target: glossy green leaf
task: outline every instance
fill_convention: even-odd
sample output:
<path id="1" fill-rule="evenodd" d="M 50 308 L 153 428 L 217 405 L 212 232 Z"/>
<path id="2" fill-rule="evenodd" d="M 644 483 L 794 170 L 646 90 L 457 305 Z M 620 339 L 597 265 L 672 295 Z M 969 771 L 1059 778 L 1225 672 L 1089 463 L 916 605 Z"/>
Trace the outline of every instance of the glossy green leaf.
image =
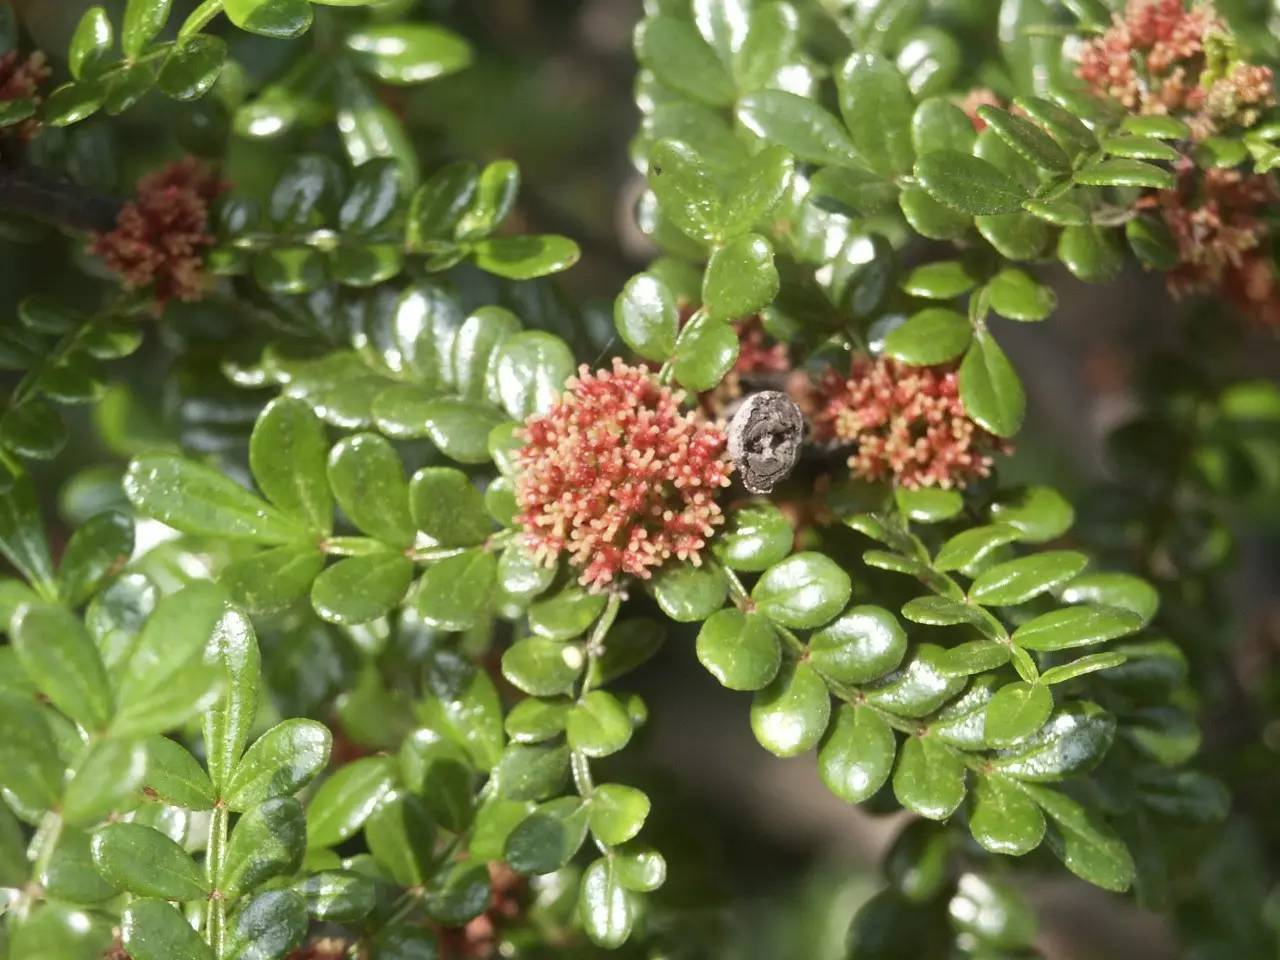
<path id="1" fill-rule="evenodd" d="M 218 795 L 207 773 L 193 755 L 176 741 L 157 735 L 144 740 L 146 753 L 145 793 L 167 804 L 191 810 L 212 810 Z"/>
<path id="2" fill-rule="evenodd" d="M 818 753 L 818 771 L 825 785 L 837 796 L 849 803 L 860 803 L 875 794 L 887 781 L 895 759 L 897 746 L 893 731 L 882 717 L 869 707 L 845 705 L 840 707 L 822 741 Z"/>
<path id="3" fill-rule="evenodd" d="M 1172 172 L 1143 161 L 1123 158 L 1111 158 L 1090 163 L 1073 173 L 1077 183 L 1093 186 L 1111 186 L 1144 187 L 1155 189 L 1172 189 L 1175 181 Z"/>
<path id="4" fill-rule="evenodd" d="M 122 49 L 126 56 L 132 59 L 138 57 L 164 26 L 167 20 L 171 5 L 171 0 L 128 0 L 122 20 L 121 41 Z"/>
<path id="5" fill-rule="evenodd" d="M 1078 279 L 1092 283 L 1108 282 L 1117 276 L 1123 264 L 1122 250 L 1118 241 L 1116 231 L 1090 225 L 1086 226 L 1070 226 L 1064 229 L 1059 239 L 1057 256 Z"/>
<path id="6" fill-rule="evenodd" d="M 901 282 L 901 288 L 909 294 L 930 299 L 949 300 L 966 293 L 977 285 L 978 279 L 967 264 L 960 260 L 945 260 L 922 265 L 914 268 Z"/>
<path id="7" fill-rule="evenodd" d="M 621 784 L 606 783 L 597 785 L 591 795 L 589 803 L 589 823 L 592 834 L 602 843 L 609 845 L 619 845 L 633 838 L 641 830 L 650 810 L 650 800 L 645 793 L 635 788 Z"/>
<path id="8" fill-rule="evenodd" d="M 533 633 L 554 640 L 566 640 L 575 638 L 585 632 L 604 608 L 605 598 L 600 594 L 590 593 L 576 583 L 569 583 L 555 593 L 538 601 L 529 608 L 528 615 L 529 626 Z"/>
<path id="9" fill-rule="evenodd" d="M 1047 130 L 1074 160 L 1080 155 L 1098 149 L 1098 140 L 1086 124 L 1072 112 L 1053 102 L 1039 97 L 1018 97 L 1014 104 Z"/>
<path id="10" fill-rule="evenodd" d="M 712 550 L 719 561 L 732 570 L 750 572 L 761 571 L 782 560 L 790 551 L 795 536 L 790 522 L 778 508 L 769 502 L 761 501 L 739 506 L 729 512 L 728 521 L 712 544 Z"/>
<path id="11" fill-rule="evenodd" d="M 93 863 L 91 851 L 91 834 L 65 823 L 50 857 L 38 877 L 32 877 L 42 885 L 46 899 L 77 904 L 97 904 L 120 896 L 120 891 L 101 877 Z M 21 861 L 21 873 L 15 873 L 15 884 L 25 881 L 30 865 L 26 862 L 25 839 L 19 834 L 16 852 Z M 94 954 L 94 960 L 100 955 Z"/>
<path id="12" fill-rule="evenodd" d="M 830 695 L 826 685 L 809 664 L 786 661 L 772 682 L 754 695 L 750 713 L 751 728 L 758 742 L 770 752 L 781 757 L 797 756 L 816 746 L 827 727 L 831 712 Z"/>
<path id="13" fill-rule="evenodd" d="M 93 861 L 103 877 L 120 888 L 138 896 L 175 900 L 203 899 L 208 894 L 208 883 L 193 859 L 176 843 L 166 835 L 150 827 L 134 823 L 116 822 L 103 827 L 94 834 L 92 844 Z"/>
<path id="14" fill-rule="evenodd" d="M 345 35 L 345 42 L 360 64 L 384 82 L 400 84 L 419 83 L 462 70 L 471 63 L 472 50 L 465 40 L 450 31 L 434 25 L 421 23 L 388 23 L 368 26 Z"/>
<path id="15" fill-rule="evenodd" d="M 328 730 L 321 724 L 307 719 L 293 718 L 281 722 L 268 730 L 248 748 L 237 763 L 224 791 L 225 804 L 233 811 L 243 811 L 272 799 L 291 795 L 300 789 L 322 770 L 328 761 L 332 739 Z"/>
<path id="16" fill-rule="evenodd" d="M 426 622 L 441 629 L 458 631 L 468 629 L 488 612 L 495 584 L 497 563 L 494 555 L 478 547 L 432 564 L 420 580 L 414 592 L 414 606 Z"/>
<path id="17" fill-rule="evenodd" d="M 1073 702 L 1059 708 L 1035 735 L 1022 739 L 1014 748 L 991 762 L 994 771 L 1019 780 L 1037 782 L 1056 781 L 1093 767 L 1103 756 L 1112 742 L 1116 725 L 1115 719 L 1100 707 L 1089 702 Z M 992 720 L 988 705 L 988 730 Z M 1011 709 L 1017 710 L 1016 704 L 1011 704 Z"/>
<path id="18" fill-rule="evenodd" d="M 1085 604 L 1051 611 L 1035 618 L 1017 628 L 1013 635 L 1014 642 L 1026 649 L 1040 651 L 1057 650 L 1099 643 L 1133 633 L 1141 627 L 1142 619 L 1132 612 L 1112 607 Z"/>
<path id="19" fill-rule="evenodd" d="M 915 163 L 915 176 L 930 196 L 945 206 L 962 213 L 972 215 L 985 215 L 1013 213 L 1019 211 L 1026 195 L 1018 183 L 989 162 L 978 157 L 951 150 L 940 150 L 923 155 Z"/>
<path id="20" fill-rule="evenodd" d="M 393 794 L 395 783 L 395 765 L 390 757 L 372 756 L 356 760 L 340 768 L 323 782 L 307 806 L 307 845 L 311 848 L 333 846 L 355 834 L 365 822 Z"/>
<path id="21" fill-rule="evenodd" d="M 214 952 L 201 938 L 178 909 L 160 899 L 140 899 L 129 904 L 121 915 L 121 935 L 123 945 L 133 960 L 213 960 Z"/>
<path id="22" fill-rule="evenodd" d="M 873 53 L 856 53 L 839 67 L 836 78 L 840 109 L 855 149 L 864 166 L 885 177 L 910 173 L 914 156 L 910 125 L 916 105 L 905 80 L 893 64 Z"/>
<path id="23" fill-rule="evenodd" d="M 413 542 L 414 525 L 410 515 L 408 489 L 400 460 L 391 444 L 383 438 L 374 434 L 358 434 L 344 439 L 334 446 L 328 457 L 328 478 L 335 497 L 343 512 L 364 532 L 396 547 L 407 547 Z"/>
<path id="24" fill-rule="evenodd" d="M 560 736 L 564 731 L 567 714 L 572 702 L 565 698 L 540 698 L 532 696 L 521 700 L 512 707 L 504 721 L 504 729 L 511 739 L 520 743 L 542 743 Z"/>
<path id="25" fill-rule="evenodd" d="M 969 321 L 959 313 L 948 309 L 930 307 L 913 314 L 907 321 L 890 332 L 883 342 L 883 353 L 907 364 L 929 366 L 948 362 L 960 356 L 968 347 L 972 339 L 973 331 Z"/>
<path id="26" fill-rule="evenodd" d="M 385 804 L 368 819 L 364 826 L 364 835 L 374 858 L 389 870 L 394 881 L 405 887 L 422 886 L 429 876 L 434 857 L 435 827 L 422 800 L 410 793 L 396 797 Z"/>
<path id="27" fill-rule="evenodd" d="M 1088 557 L 1076 551 L 1057 550 L 1036 553 L 990 567 L 978 575 L 969 589 L 969 600 L 984 605 L 1014 605 L 1022 603 L 1074 578 L 1088 565 Z"/>
<path id="28" fill-rule="evenodd" d="M 1038 284 L 1025 273 L 1009 267 L 997 274 L 987 286 L 991 307 L 1002 316 L 1019 321 L 1035 321 L 1045 319 L 1056 307 L 1056 296 L 1051 288 Z"/>
<path id="29" fill-rule="evenodd" d="M 64 447 L 67 436 L 66 427 L 60 415 L 47 404 L 37 398 L 9 408 L 0 419 L 0 443 L 22 456 L 45 460 L 54 458 Z"/>
<path id="30" fill-rule="evenodd" d="M 977 110 L 978 114 L 996 134 L 1015 152 L 1038 167 L 1051 173 L 1070 173 L 1071 161 L 1058 143 L 1038 126 L 1025 118 L 990 105 L 980 105 Z"/>
<path id="31" fill-rule="evenodd" d="M 485 512 L 483 497 L 467 476 L 457 469 L 441 467 L 428 467 L 418 471 L 410 482 L 410 508 L 418 530 L 430 538 L 435 544 L 446 547 L 469 546 L 482 543 L 493 529 L 492 522 Z"/>
<path id="32" fill-rule="evenodd" d="M 414 573 L 413 563 L 401 553 L 382 552 L 361 556 L 348 557 L 329 567 L 316 577 L 310 592 L 312 606 L 320 617 L 328 622 L 343 625 L 353 625 L 371 622 L 388 613 L 403 600 Z"/>
<path id="33" fill-rule="evenodd" d="M 1130 574 L 1110 572 L 1093 572 L 1076 577 L 1061 587 L 1057 595 L 1064 603 L 1073 604 L 1088 603 L 1120 608 L 1139 616 L 1144 626 L 1152 620 L 1159 606 L 1160 599 L 1157 591 L 1149 582 Z"/>
<path id="34" fill-rule="evenodd" d="M 697 637 L 696 650 L 699 661 L 724 686 L 730 689 L 751 691 L 761 689 L 770 683 L 777 673 L 781 662 L 779 641 L 767 619 L 756 613 L 746 613 L 736 608 L 726 608 L 715 613 L 704 623 Z"/>
<path id="35" fill-rule="evenodd" d="M 1127 659 L 1125 654 L 1117 652 L 1102 653 L 1086 655 L 1069 662 L 1052 667 L 1044 671 L 1040 681 L 1046 685 L 1062 683 L 1090 673 L 1113 668 L 1124 663 Z"/>
<path id="36" fill-rule="evenodd" d="M 735 92 L 732 77 L 713 51 L 703 40 L 689 22 L 670 16 L 660 15 L 646 20 L 639 34 L 637 48 L 640 61 L 652 70 L 661 81 L 691 98 L 712 106 L 724 106 L 732 102 Z"/>
<path id="37" fill-rule="evenodd" d="M 946 670 L 946 651 L 931 644 L 918 644 L 911 657 L 901 669 L 864 689 L 867 702 L 901 716 L 922 717 L 935 711 L 964 688 L 965 678 L 950 675 Z"/>
<path id="38" fill-rule="evenodd" d="M 23 807 L 33 810 L 44 810 L 54 806 L 61 793 L 63 765 L 47 722 L 31 698 L 6 690 L 0 690 L 0 784 L 14 796 Z"/>
<path id="39" fill-rule="evenodd" d="M 96 81 L 82 81 L 63 84 L 52 91 L 45 100 L 43 107 L 43 118 L 51 127 L 61 127 L 71 125 L 89 117 L 102 107 L 106 94 L 104 86 Z"/>
<path id="40" fill-rule="evenodd" d="M 507 747 L 494 771 L 495 785 L 498 795 L 511 800 L 541 800 L 558 795 L 569 780 L 569 748 L 564 744 L 512 744 Z"/>
<path id="41" fill-rule="evenodd" d="M 508 546 L 499 557 L 496 576 L 501 599 L 526 604 L 550 587 L 555 575 L 555 567 L 546 565 L 535 558 L 525 545 L 517 542 Z"/>
<path id="42" fill-rule="evenodd" d="M 739 339 L 731 325 L 721 320 L 716 320 L 702 313 L 686 326 L 677 340 L 674 357 L 674 375 L 679 384 L 692 392 L 701 392 L 713 389 L 734 365 L 739 353 Z"/>
<path id="43" fill-rule="evenodd" d="M 1044 683 L 1031 684 L 1018 681 L 1006 685 L 997 690 L 987 706 L 984 730 L 987 741 L 995 746 L 1007 746 L 1025 738 L 1041 728 L 1053 710 L 1053 697 Z"/>
<path id="44" fill-rule="evenodd" d="M 421 797 L 430 816 L 445 828 L 456 832 L 465 829 L 471 821 L 472 811 L 473 763 L 463 745 L 429 728 L 424 728 L 415 732 L 403 742 L 399 753 L 400 769 L 405 786 Z"/>
<path id="45" fill-rule="evenodd" d="M 1055 489 L 1042 486 L 1032 486 L 1002 493 L 991 507 L 992 519 L 999 521 L 999 526 L 1013 528 L 1017 533 L 1016 539 L 1030 543 L 1043 543 L 1061 536 L 1069 529 L 1074 521 L 1074 508 Z"/>
<path id="46" fill-rule="evenodd" d="M 1094 813 L 1087 810 L 1075 801 L 1057 791 L 1031 785 L 1021 785 L 1022 789 L 1040 806 L 1051 822 L 1046 837 L 1050 846 L 1072 873 L 1107 890 L 1123 892 L 1132 884 L 1134 876 L 1134 863 L 1123 841 Z"/>
<path id="47" fill-rule="evenodd" d="M 81 525 L 72 535 L 63 552 L 58 572 L 59 592 L 65 602 L 73 606 L 80 605 L 118 573 L 132 555 L 134 547 L 134 528 L 132 520 L 118 511 L 109 510 L 98 514 Z"/>
<path id="48" fill-rule="evenodd" d="M 704 307 L 713 318 L 733 319 L 757 312 L 771 302 L 779 291 L 780 281 L 774 264 L 772 247 L 765 238 L 756 234 L 745 234 L 731 240 L 713 252 L 704 278 L 702 297 Z"/>
<path id="49" fill-rule="evenodd" d="M 739 99 L 736 108 L 736 117 L 744 127 L 772 143 L 782 146 L 800 160 L 823 165 L 858 165 L 860 159 L 851 139 L 838 119 L 822 107 L 811 100 L 783 90 L 767 89 L 753 92 Z"/>
<path id="50" fill-rule="evenodd" d="M 422 420 L 426 433 L 441 452 L 454 461 L 471 464 L 489 462 L 488 438 L 490 431 L 506 420 L 501 412 L 488 404 L 449 398 L 439 398 L 428 402 L 421 409 Z"/>
<path id="51" fill-rule="evenodd" d="M 975 333 L 973 341 L 960 366 L 959 375 L 960 394 L 967 413 L 981 426 L 1000 437 L 1010 437 L 1020 428 L 1025 412 L 1025 395 L 1020 381 L 1011 363 L 994 339 L 983 329 Z"/>
<path id="52" fill-rule="evenodd" d="M 951 748 L 934 738 L 926 737 L 907 737 L 902 745 L 893 774 L 893 794 L 905 808 L 927 819 L 943 820 L 949 817 L 963 801 L 966 790 L 964 765 Z"/>
<path id="53" fill-rule="evenodd" d="M 647 272 L 631 277 L 616 300 L 614 307 L 614 322 L 619 334 L 625 343 L 641 357 L 660 362 L 666 360 L 674 349 L 679 322 L 678 309 L 674 295 L 660 278 Z"/>
<path id="54" fill-rule="evenodd" d="M 577 370 L 573 354 L 562 340 L 543 331 L 526 331 L 508 337 L 498 348 L 490 376 L 491 399 L 496 399 L 513 419 L 522 421 L 532 414 L 545 412 L 559 397 L 566 381 Z"/>
<path id="55" fill-rule="evenodd" d="M 517 641 L 502 654 L 502 674 L 513 686 L 532 696 L 543 697 L 572 692 L 581 672 L 586 659 L 580 647 L 540 637 L 527 637 Z"/>
<path id="56" fill-rule="evenodd" d="M 907 650 L 907 637 L 897 619 L 887 610 L 874 605 L 852 606 L 835 620 L 812 635 L 809 642 L 808 653 L 809 662 L 822 674 L 841 683 L 860 684 L 880 677 L 898 667 Z"/>
<path id="57" fill-rule="evenodd" d="M 940 203 L 921 187 L 910 185 L 902 189 L 899 198 L 900 208 L 909 225 L 924 237 L 936 240 L 953 240 L 965 235 L 972 224 L 972 218 Z"/>
<path id="58" fill-rule="evenodd" d="M 588 825 L 589 808 L 576 797 L 563 797 L 541 805 L 524 819 L 511 831 L 505 843 L 504 858 L 515 871 L 528 875 L 550 873 L 564 866 L 580 848 L 585 838 Z"/>
<path id="59" fill-rule="evenodd" d="M 579 700 L 567 715 L 566 728 L 568 743 L 572 749 L 593 758 L 608 756 L 622 749 L 630 739 L 632 732 L 632 722 L 625 706 L 612 694 L 604 690 L 592 690 Z"/>
<path id="60" fill-rule="evenodd" d="M 474 242 L 471 247 L 476 265 L 488 272 L 511 280 L 527 280 L 565 271 L 580 259 L 580 249 L 574 241 L 564 236 L 547 234 L 543 235 L 509 236 L 495 237 Z"/>
<path id="61" fill-rule="evenodd" d="M 349 923 L 363 919 L 374 909 L 376 890 L 373 879 L 351 871 L 341 870 L 314 872 L 293 887 L 305 898 L 308 911 L 316 920 L 343 923 Z"/>
<path id="62" fill-rule="evenodd" d="M 693 622 L 704 620 L 723 606 L 728 588 L 727 579 L 721 571 L 710 565 L 694 566 L 688 563 L 680 563 L 666 566 L 651 580 L 653 596 L 664 613 L 677 622 Z"/>
<path id="63" fill-rule="evenodd" d="M 326 472 L 328 445 L 323 426 L 307 405 L 299 400 L 281 397 L 270 402 L 259 416 L 250 440 L 250 464 L 259 487 L 278 508 L 302 521 L 315 530 L 326 533 L 332 529 L 333 501 Z"/>
<path id="64" fill-rule="evenodd" d="M 97 75 L 110 59 L 114 36 L 111 20 L 101 5 L 88 8 L 81 17 L 72 36 L 68 53 L 68 65 L 74 80 Z"/>
<path id="65" fill-rule="evenodd" d="M 227 955 L 247 960 L 273 960 L 286 954 L 301 943 L 307 931 L 308 920 L 305 901 L 299 893 L 288 889 L 275 889 L 257 893 L 246 902 L 242 903 L 230 919 L 227 941 Z"/>
<path id="66" fill-rule="evenodd" d="M 1013 856 L 1022 856 L 1039 846 L 1045 832 L 1045 821 L 1040 809 L 1017 785 L 999 775 L 985 775 L 977 778 L 973 794 L 973 807 L 969 820 L 969 827 L 974 839 L 989 852 Z"/>
<path id="67" fill-rule="evenodd" d="M 308 593 L 314 581 L 324 567 L 325 557 L 316 544 L 305 543 L 287 544 L 265 550 L 231 563 L 222 573 L 220 581 L 227 589 L 232 599 L 252 613 L 272 612 L 283 608 Z"/>
<path id="68" fill-rule="evenodd" d="M 178 42 L 164 62 L 158 75 L 157 84 L 166 95 L 180 101 L 194 100 L 203 96 L 214 86 L 223 68 L 227 53 L 226 43 L 221 38 L 202 34 L 198 34 Z"/>
<path id="69" fill-rule="evenodd" d="M 578 913 L 587 936 L 595 943 L 606 948 L 616 948 L 627 940 L 635 918 L 631 895 L 621 884 L 618 869 L 611 858 L 601 858 L 596 860 L 583 872 L 579 890 Z"/>
<path id="70" fill-rule="evenodd" d="M 806 628 L 818 627 L 832 619 L 846 604 L 851 593 L 851 579 L 838 565 L 823 554 L 806 552 L 793 555 L 766 570 L 752 591 L 752 598 L 762 613 L 774 621 L 787 627 Z"/>
<path id="71" fill-rule="evenodd" d="M 307 0 L 225 0 L 225 10 L 229 19 L 241 29 L 275 39 L 290 39 L 305 33 L 312 23 L 312 12 Z"/>
<path id="72" fill-rule="evenodd" d="M 300 803 L 291 797 L 279 797 L 250 808 L 236 823 L 227 846 L 219 886 L 226 895 L 233 898 L 252 890 L 273 878 L 293 874 L 301 865 L 307 838 L 305 818 Z"/>
<path id="73" fill-rule="evenodd" d="M 23 669 L 52 703 L 69 717 L 92 731 L 101 731 L 113 715 L 114 701 L 104 666 L 95 644 L 79 619 L 61 607 L 34 605 L 19 608 L 11 623 L 8 631 Z"/>

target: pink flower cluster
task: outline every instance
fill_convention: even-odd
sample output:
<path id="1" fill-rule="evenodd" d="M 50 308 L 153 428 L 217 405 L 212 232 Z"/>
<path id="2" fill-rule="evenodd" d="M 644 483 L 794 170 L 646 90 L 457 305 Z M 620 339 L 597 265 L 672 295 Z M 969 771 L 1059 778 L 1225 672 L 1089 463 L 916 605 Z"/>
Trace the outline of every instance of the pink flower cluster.
<path id="1" fill-rule="evenodd" d="M 566 392 L 548 412 L 531 417 L 521 429 L 524 444 L 517 454 L 516 498 L 525 539 L 542 563 L 554 563 L 563 552 L 580 572 L 579 582 L 599 590 L 626 574 L 645 578 L 671 557 L 699 564 L 702 549 L 723 517 L 715 498 L 718 489 L 728 485 L 732 467 L 726 456 L 727 437 L 723 428 L 697 411 L 680 411 L 683 395 L 659 384 L 650 372 L 615 359 L 612 370 L 591 371 L 584 365 L 566 384 Z"/>
<path id="2" fill-rule="evenodd" d="M 27 99 L 34 99 L 39 102 L 39 88 L 49 77 L 51 72 L 44 54 L 37 50 L 21 60 L 18 52 L 12 50 L 0 56 L 0 102 Z M 21 140 L 28 141 L 38 132 L 39 124 L 33 117 L 3 129 L 5 133 L 11 133 Z"/>
<path id="3" fill-rule="evenodd" d="M 1247 127 L 1256 122 L 1262 110 L 1275 104 L 1272 71 L 1267 67 L 1240 62 L 1230 55 L 1232 42 L 1226 24 L 1208 3 L 1199 3 L 1188 10 L 1181 0 L 1130 0 L 1123 15 L 1115 15 L 1111 28 L 1082 48 L 1077 74 L 1097 92 L 1111 96 L 1134 113 L 1172 115 L 1185 120 L 1198 140 L 1232 126 Z"/>
<path id="4" fill-rule="evenodd" d="M 138 182 L 136 198 L 125 205 L 118 216 L 114 230 L 97 236 L 90 250 L 103 258 L 128 290 L 154 285 L 155 300 L 162 304 L 172 299 L 194 301 L 202 298 L 210 281 L 204 270 L 203 253 L 216 242 L 208 227 L 209 206 L 227 187 L 207 167 L 190 157 L 145 176 Z"/>
<path id="5" fill-rule="evenodd" d="M 1280 290 L 1265 242 L 1268 234 L 1265 212 L 1280 199 L 1270 177 L 1229 169 L 1211 168 L 1199 172 L 1188 159 L 1179 163 L 1176 188 L 1142 198 L 1136 206 L 1158 210 L 1178 245 L 1180 264 L 1168 273 L 1167 283 L 1174 296 L 1218 291 L 1257 324 L 1280 328 Z"/>
<path id="6" fill-rule="evenodd" d="M 974 126 L 975 131 L 980 132 L 986 128 L 986 122 L 978 113 L 978 107 L 985 106 L 1003 107 L 1004 105 L 999 96 L 989 88 L 981 87 L 971 88 L 957 104 L 966 115 Z"/>
<path id="7" fill-rule="evenodd" d="M 873 359 L 861 354 L 853 360 L 851 373 L 846 377 L 830 369 L 818 385 L 812 420 L 817 439 L 857 446 L 847 462 L 853 475 L 871 482 L 889 480 L 908 490 L 922 487 L 961 488 L 991 472 L 994 453 L 1008 451 L 1007 444 L 977 425 L 966 413 L 959 396 L 957 376 L 953 370 L 936 367 L 912 367 L 884 357 Z"/>

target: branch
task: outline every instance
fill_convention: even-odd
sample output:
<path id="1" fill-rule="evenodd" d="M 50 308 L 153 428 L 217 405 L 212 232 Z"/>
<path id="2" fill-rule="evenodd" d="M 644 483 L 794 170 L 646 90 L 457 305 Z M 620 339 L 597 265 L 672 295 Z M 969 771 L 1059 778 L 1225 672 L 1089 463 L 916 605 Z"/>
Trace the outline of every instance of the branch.
<path id="1" fill-rule="evenodd" d="M 113 228 L 123 204 L 121 200 L 86 188 L 34 168 L 14 169 L 0 169 L 0 211 L 18 213 L 57 226 L 89 232 L 105 232 Z"/>

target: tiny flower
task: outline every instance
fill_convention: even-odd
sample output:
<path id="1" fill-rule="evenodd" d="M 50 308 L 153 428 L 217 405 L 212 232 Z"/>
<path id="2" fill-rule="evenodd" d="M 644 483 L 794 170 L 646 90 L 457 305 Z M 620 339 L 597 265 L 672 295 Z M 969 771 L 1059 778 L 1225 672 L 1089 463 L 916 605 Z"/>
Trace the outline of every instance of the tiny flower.
<path id="1" fill-rule="evenodd" d="M 17 51 L 10 51 L 0 56 L 0 102 L 29 99 L 40 102 L 39 88 L 49 77 L 51 72 L 44 54 L 38 50 L 21 60 Z M 33 117 L 4 128 L 0 128 L 0 132 L 12 135 L 23 141 L 29 141 L 39 131 L 39 123 Z"/>
<path id="2" fill-rule="evenodd" d="M 580 572 L 579 582 L 599 590 L 626 574 L 648 579 L 656 568 L 672 558 L 697 564 L 709 537 L 724 519 L 714 496 L 730 482 L 725 429 L 699 412 L 679 409 L 683 394 L 661 385 L 648 370 L 615 360 L 612 369 L 591 373 L 585 365 L 566 384 L 566 392 L 546 413 L 531 417 L 520 430 L 524 445 L 517 454 L 516 496 L 524 539 L 542 562 L 552 564 L 563 552 Z"/>
<path id="3" fill-rule="evenodd" d="M 1133 113 L 1177 116 L 1187 122 L 1195 139 L 1202 139 L 1232 126 L 1247 127 L 1256 122 L 1263 110 L 1275 104 L 1272 71 L 1266 67 L 1243 63 L 1235 58 L 1235 47 L 1226 24 L 1208 3 L 1199 3 L 1187 10 L 1181 0 L 1130 0 L 1123 15 L 1115 14 L 1111 28 L 1082 47 L 1076 74 L 1098 93 L 1113 97 Z"/>
<path id="4" fill-rule="evenodd" d="M 203 253 L 216 242 L 208 227 L 209 206 L 226 187 L 208 168 L 190 157 L 141 178 L 135 199 L 126 204 L 118 216 L 114 230 L 97 236 L 90 250 L 104 259 L 111 270 L 119 275 L 126 290 L 154 285 L 155 300 L 162 304 L 172 299 L 191 301 L 200 300 L 210 283 L 203 264 Z"/>
<path id="5" fill-rule="evenodd" d="M 943 489 L 960 488 L 991 473 L 994 452 L 1008 452 L 1008 445 L 976 424 L 963 409 L 955 371 L 937 367 L 912 367 L 884 357 L 874 358 L 856 356 L 848 378 L 830 369 L 817 386 L 813 422 L 816 439 L 857 446 L 847 461 L 851 471 L 856 477 L 873 482 L 890 480 L 903 488 L 938 487 Z"/>
<path id="6" fill-rule="evenodd" d="M 1003 107 L 1003 103 L 995 92 L 987 88 L 971 88 L 957 104 L 970 120 L 976 131 L 980 132 L 986 128 L 987 124 L 978 113 L 978 107 L 985 106 Z"/>

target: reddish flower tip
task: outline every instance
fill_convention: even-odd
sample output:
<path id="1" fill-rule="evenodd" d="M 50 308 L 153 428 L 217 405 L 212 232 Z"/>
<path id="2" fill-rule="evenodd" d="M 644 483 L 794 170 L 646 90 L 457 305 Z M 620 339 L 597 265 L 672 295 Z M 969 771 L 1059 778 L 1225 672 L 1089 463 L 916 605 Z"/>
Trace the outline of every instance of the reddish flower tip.
<path id="1" fill-rule="evenodd" d="M 520 430 L 524 445 L 517 453 L 516 497 L 525 540 L 541 561 L 551 564 L 563 553 L 580 572 L 579 582 L 600 590 L 626 574 L 648 579 L 655 569 L 672 557 L 697 564 L 709 537 L 724 518 L 714 498 L 719 488 L 727 486 L 732 467 L 726 455 L 727 436 L 722 426 L 697 411 L 680 410 L 683 394 L 660 385 L 650 372 L 615 359 L 611 370 L 590 371 L 584 364 L 566 384 L 566 392 L 547 413 L 531 417 Z"/>
<path id="2" fill-rule="evenodd" d="M 0 103 L 31 98 L 40 103 L 39 88 L 52 75 L 43 52 L 37 51 L 21 59 L 17 51 L 12 50 L 0 56 Z M 3 134 L 15 136 L 22 141 L 30 141 L 39 130 L 40 124 L 36 119 L 30 118 L 0 130 Z"/>
<path id="3" fill-rule="evenodd" d="M 1008 452 L 1008 445 L 976 424 L 963 409 L 955 371 L 936 367 L 912 367 L 884 357 L 873 359 L 862 355 L 855 357 L 848 377 L 829 370 L 818 386 L 813 422 L 816 438 L 858 445 L 847 461 L 853 475 L 872 482 L 888 480 L 910 490 L 919 487 L 961 488 L 991 472 L 994 452 Z"/>
<path id="4" fill-rule="evenodd" d="M 154 285 L 155 300 L 162 304 L 172 299 L 199 301 L 210 284 L 203 265 L 203 254 L 216 240 L 208 229 L 209 206 L 227 187 L 205 165 L 189 157 L 143 177 L 138 183 L 136 198 L 124 206 L 112 231 L 98 235 L 89 249 L 104 259 L 111 270 L 119 275 L 126 290 Z"/>

